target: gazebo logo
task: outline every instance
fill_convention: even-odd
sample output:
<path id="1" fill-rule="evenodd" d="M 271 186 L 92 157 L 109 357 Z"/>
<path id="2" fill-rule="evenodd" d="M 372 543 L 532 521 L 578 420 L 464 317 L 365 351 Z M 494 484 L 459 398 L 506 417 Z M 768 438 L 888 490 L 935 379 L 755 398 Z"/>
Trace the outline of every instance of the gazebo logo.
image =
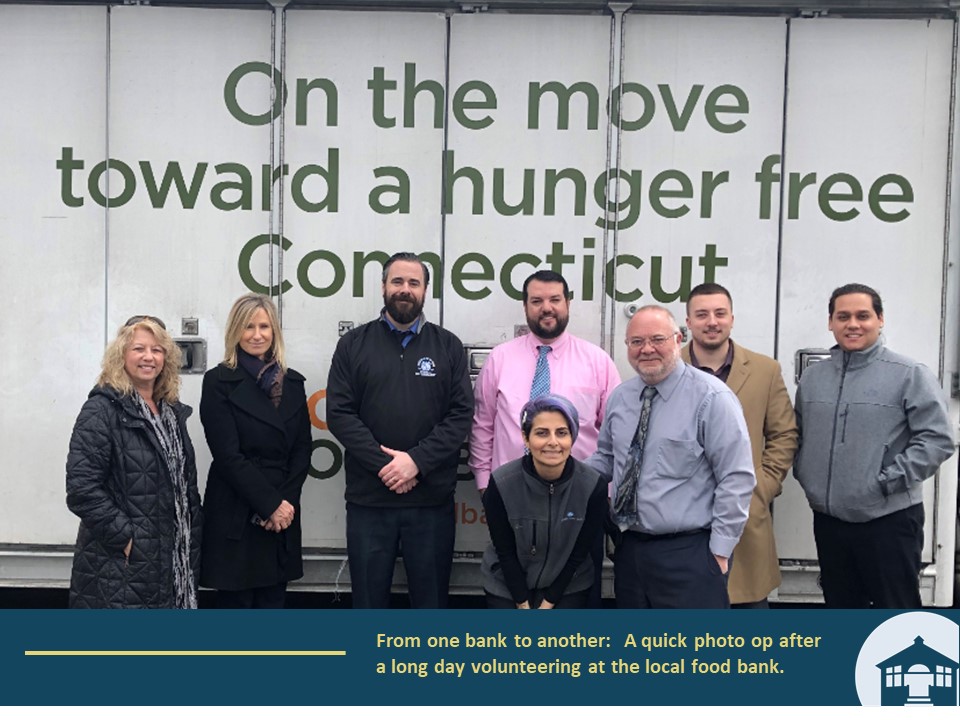
<path id="1" fill-rule="evenodd" d="M 865 641 L 858 657 L 856 669 L 856 685 L 861 704 L 889 706 L 957 706 L 960 681 L 960 627 L 948 617 L 930 612 L 909 612 L 892 617 L 878 626 Z"/>
<path id="2" fill-rule="evenodd" d="M 887 706 L 920 705 L 952 706 L 957 704 L 958 668 L 960 664 L 927 646 L 919 634 L 910 646 L 877 664 L 880 671 L 881 691 L 881 705 Z"/>

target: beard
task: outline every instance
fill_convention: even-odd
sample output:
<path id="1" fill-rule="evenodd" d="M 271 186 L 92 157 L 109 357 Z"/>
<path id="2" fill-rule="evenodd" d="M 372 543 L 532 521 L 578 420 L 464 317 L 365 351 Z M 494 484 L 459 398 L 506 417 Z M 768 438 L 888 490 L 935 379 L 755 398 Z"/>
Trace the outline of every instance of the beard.
<path id="1" fill-rule="evenodd" d="M 542 316 L 535 318 L 527 317 L 528 327 L 534 335 L 542 339 L 553 339 L 559 337 L 565 330 L 569 321 L 569 315 L 563 316 L 555 314 L 546 316 Z M 554 329 L 544 328 L 541 324 L 542 317 L 552 317 L 556 320 Z"/>
<path id="2" fill-rule="evenodd" d="M 639 360 L 631 363 L 639 376 L 648 385 L 654 385 L 663 380 L 672 373 L 676 366 L 679 358 L 678 354 L 665 357 L 661 357 L 661 363 L 659 367 L 647 368 L 640 365 Z"/>
<path id="3" fill-rule="evenodd" d="M 711 339 L 709 340 L 705 338 L 701 339 L 699 338 L 695 338 L 697 344 L 707 350 L 716 350 L 724 346 L 729 339 L 729 335 L 718 340 Z"/>
<path id="4" fill-rule="evenodd" d="M 414 322 L 422 313 L 423 305 L 423 300 L 416 297 L 411 294 L 402 292 L 399 292 L 389 296 L 384 293 L 384 304 L 390 317 L 398 324 L 406 324 Z"/>
<path id="5" fill-rule="evenodd" d="M 719 334 L 720 340 L 709 338 L 707 338 L 706 333 L 701 336 L 694 334 L 693 338 L 697 345 L 705 350 L 718 350 L 724 346 L 730 338 L 730 333 L 725 334 L 721 333 Z"/>

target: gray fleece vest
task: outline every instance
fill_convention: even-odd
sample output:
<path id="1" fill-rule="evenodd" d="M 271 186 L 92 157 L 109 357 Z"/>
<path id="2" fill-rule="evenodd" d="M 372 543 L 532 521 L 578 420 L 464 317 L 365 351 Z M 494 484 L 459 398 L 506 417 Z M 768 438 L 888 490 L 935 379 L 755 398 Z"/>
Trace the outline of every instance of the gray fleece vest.
<path id="1" fill-rule="evenodd" d="M 549 483 L 527 474 L 522 467 L 521 460 L 506 464 L 494 472 L 494 476 L 516 539 L 518 559 L 526 572 L 528 590 L 549 588 L 563 568 L 572 551 L 585 519 L 589 499 L 596 485 L 596 474 L 578 462 L 569 480 Z M 511 594 L 504 580 L 496 550 L 491 542 L 484 553 L 482 566 L 485 590 L 499 597 L 510 598 Z M 593 563 L 589 555 L 575 573 L 566 589 L 566 594 L 587 590 L 593 583 Z"/>

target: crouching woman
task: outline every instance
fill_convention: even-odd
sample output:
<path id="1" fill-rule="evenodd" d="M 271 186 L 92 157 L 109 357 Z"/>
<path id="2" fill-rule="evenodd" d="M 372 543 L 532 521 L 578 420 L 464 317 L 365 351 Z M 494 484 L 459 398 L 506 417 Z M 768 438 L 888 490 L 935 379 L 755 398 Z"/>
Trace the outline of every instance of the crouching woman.
<path id="1" fill-rule="evenodd" d="M 565 397 L 547 394 L 527 403 L 521 411 L 521 431 L 528 454 L 496 469 L 482 498 L 492 542 L 485 551 L 482 565 L 483 581 L 489 607 L 505 609 L 586 608 L 590 588 L 594 580 L 594 568 L 589 549 L 598 541 L 608 509 L 606 484 L 597 472 L 572 457 L 570 453 L 578 433 L 578 412 Z"/>

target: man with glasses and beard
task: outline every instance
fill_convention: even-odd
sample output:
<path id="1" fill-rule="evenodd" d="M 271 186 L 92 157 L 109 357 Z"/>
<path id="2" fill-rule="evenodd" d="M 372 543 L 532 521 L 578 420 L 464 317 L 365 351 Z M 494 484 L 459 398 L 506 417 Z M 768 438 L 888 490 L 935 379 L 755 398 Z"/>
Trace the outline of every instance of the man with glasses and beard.
<path id="1" fill-rule="evenodd" d="M 347 546 L 354 608 L 389 608 L 394 565 L 399 554 L 403 559 L 412 608 L 439 608 L 446 607 L 455 536 L 454 497 L 459 451 L 469 428 L 474 405 L 464 349 L 457 336 L 425 320 L 422 310 L 429 280 L 429 270 L 416 254 L 404 252 L 393 255 L 384 266 L 382 280 L 384 307 L 379 318 L 352 330 L 341 338 L 332 359 L 327 386 L 326 411 L 329 429 L 345 448 Z"/>
<path id="2" fill-rule="evenodd" d="M 750 439 L 741 407 L 732 390 L 719 380 L 681 361 L 681 335 L 672 314 L 664 307 L 652 305 L 639 308 L 628 324 L 626 334 L 628 360 L 638 374 L 618 387 L 608 401 L 597 452 L 588 462 L 596 471 L 613 477 L 611 504 L 614 518 L 622 533 L 614 556 L 615 592 L 618 608 L 729 608 L 726 580 L 729 559 L 746 523 L 755 481 Z"/>

